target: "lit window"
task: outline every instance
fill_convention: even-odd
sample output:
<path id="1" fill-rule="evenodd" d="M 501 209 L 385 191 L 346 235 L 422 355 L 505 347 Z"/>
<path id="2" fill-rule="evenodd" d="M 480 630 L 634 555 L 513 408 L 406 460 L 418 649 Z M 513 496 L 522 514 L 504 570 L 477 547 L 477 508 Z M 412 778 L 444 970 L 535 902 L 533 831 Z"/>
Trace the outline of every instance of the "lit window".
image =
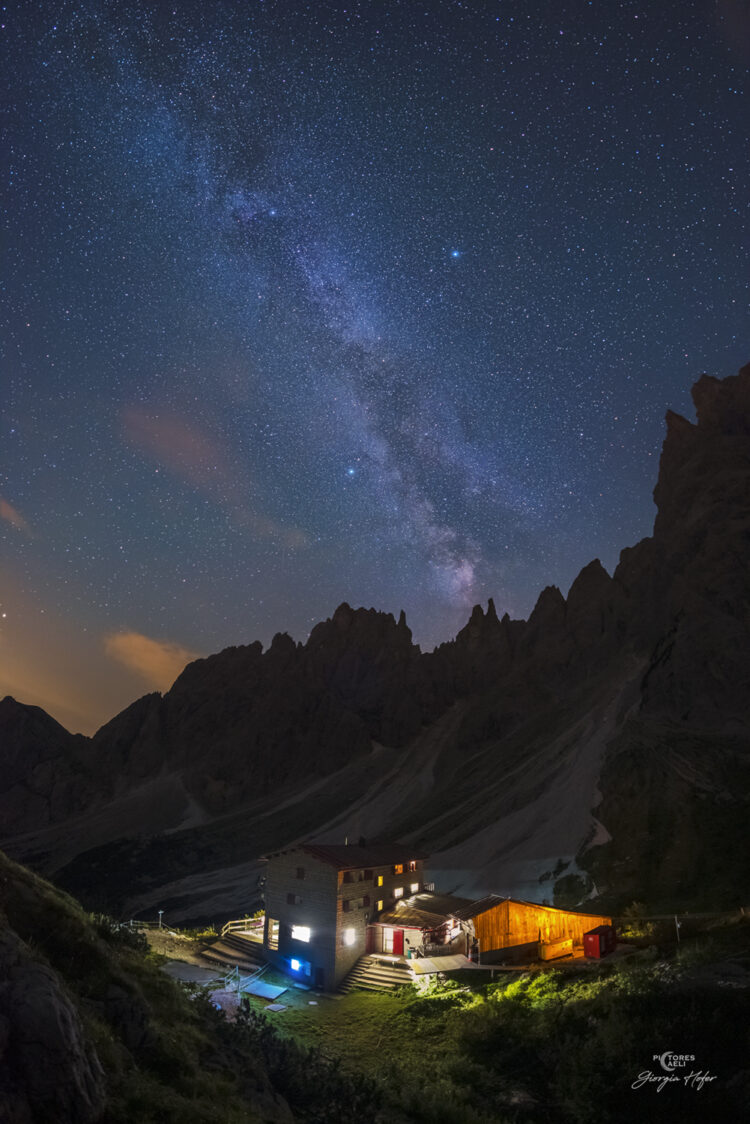
<path id="1" fill-rule="evenodd" d="M 382 912 L 382 911 L 384 907 L 384 901 L 382 900 L 378 900 L 376 904 L 376 908 L 377 912 Z"/>
<path id="2" fill-rule="evenodd" d="M 291 937 L 295 940 L 306 942 L 310 942 L 311 933 L 310 926 L 292 925 Z"/>
<path id="3" fill-rule="evenodd" d="M 300 971 L 301 963 L 298 959 L 292 958 L 290 964 L 292 971 Z"/>
<path id="4" fill-rule="evenodd" d="M 403 864 L 399 863 L 394 865 L 393 872 L 396 876 L 403 873 Z"/>
<path id="5" fill-rule="evenodd" d="M 378 887 L 382 887 L 384 883 L 384 876 L 382 875 L 378 875 L 377 877 L 377 881 L 376 883 Z"/>
<path id="6" fill-rule="evenodd" d="M 279 921 L 269 918 L 267 925 L 267 947 L 273 950 L 278 949 L 279 943 Z"/>
<path id="7" fill-rule="evenodd" d="M 355 942 L 355 928 L 348 928 L 343 931 L 343 944 L 346 946 L 353 946 Z"/>
<path id="8" fill-rule="evenodd" d="M 419 884 L 417 881 L 416 883 L 412 883 L 410 886 L 410 891 L 413 895 L 414 894 L 419 892 Z"/>
<path id="9" fill-rule="evenodd" d="M 403 887 L 396 887 L 393 891 L 394 898 L 402 898 L 404 891 Z"/>
<path id="10" fill-rule="evenodd" d="M 413 860 L 409 862 L 409 871 L 413 872 L 417 870 L 417 860 Z"/>

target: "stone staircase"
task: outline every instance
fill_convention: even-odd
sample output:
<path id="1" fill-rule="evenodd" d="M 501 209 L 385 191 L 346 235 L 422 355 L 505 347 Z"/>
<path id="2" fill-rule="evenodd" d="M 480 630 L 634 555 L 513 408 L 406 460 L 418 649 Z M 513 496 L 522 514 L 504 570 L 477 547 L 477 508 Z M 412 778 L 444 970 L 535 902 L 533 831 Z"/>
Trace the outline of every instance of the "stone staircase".
<path id="1" fill-rule="evenodd" d="M 338 992 L 347 993 L 358 988 L 375 991 L 387 991 L 413 983 L 413 975 L 406 961 L 381 959 L 376 955 L 365 955 L 360 958 L 339 986 Z"/>
<path id="2" fill-rule="evenodd" d="M 244 971 L 253 971 L 265 965 L 266 962 L 262 954 L 262 945 L 257 942 L 244 937 L 239 932 L 228 932 L 200 953 L 203 958 L 218 965 L 229 967 L 238 967 Z"/>

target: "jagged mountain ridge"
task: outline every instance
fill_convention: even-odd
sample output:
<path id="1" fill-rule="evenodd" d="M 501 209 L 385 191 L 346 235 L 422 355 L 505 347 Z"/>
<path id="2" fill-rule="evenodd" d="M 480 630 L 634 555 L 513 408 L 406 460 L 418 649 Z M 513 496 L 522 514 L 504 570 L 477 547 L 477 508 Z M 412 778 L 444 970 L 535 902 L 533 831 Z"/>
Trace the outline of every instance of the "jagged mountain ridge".
<path id="1" fill-rule="evenodd" d="M 85 871 L 142 850 L 132 865 L 136 882 L 148 864 L 154 894 L 171 882 L 182 886 L 198 870 L 221 869 L 308 834 L 398 834 L 431 849 L 446 880 L 497 889 L 533 886 L 558 860 L 593 872 L 599 888 L 648 880 L 657 896 L 665 881 L 687 896 L 695 892 L 696 846 L 672 856 L 668 840 L 703 831 L 694 804 L 720 803 L 728 842 L 736 817 L 747 814 L 747 736 L 750 723 L 750 602 L 747 564 L 750 542 L 750 365 L 730 379 L 703 376 L 693 388 L 697 424 L 669 412 L 655 496 L 658 511 L 653 536 L 624 551 L 611 578 L 597 560 L 584 567 L 565 598 L 556 587 L 545 588 L 527 622 L 476 608 L 457 638 L 426 654 L 413 643 L 405 618 L 342 605 L 301 644 L 279 634 L 265 653 L 257 642 L 190 663 L 167 694 L 143 697 L 87 740 L 55 730 L 46 749 L 25 749 L 34 710 L 7 699 L 0 703 L 3 757 L 29 761 L 26 770 L 5 775 L 0 802 L 7 849 L 85 890 Z M 642 814 L 662 789 L 672 794 L 662 817 L 673 824 L 657 855 L 651 853 L 657 833 Z M 723 779 L 718 787 L 705 777 L 705 759 Z"/>

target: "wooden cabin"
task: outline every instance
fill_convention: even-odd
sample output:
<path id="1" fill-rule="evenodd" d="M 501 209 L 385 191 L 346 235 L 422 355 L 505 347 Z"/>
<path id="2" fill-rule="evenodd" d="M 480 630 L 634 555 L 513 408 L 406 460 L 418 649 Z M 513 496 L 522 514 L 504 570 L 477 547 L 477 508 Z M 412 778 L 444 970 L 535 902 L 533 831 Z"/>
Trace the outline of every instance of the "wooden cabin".
<path id="1" fill-rule="evenodd" d="M 478 943 L 481 963 L 499 962 L 505 959 L 549 959 L 583 950 L 583 934 L 599 926 L 612 926 L 611 917 L 561 909 L 526 901 L 490 895 L 456 911 L 459 919 L 472 923 L 474 936 Z"/>

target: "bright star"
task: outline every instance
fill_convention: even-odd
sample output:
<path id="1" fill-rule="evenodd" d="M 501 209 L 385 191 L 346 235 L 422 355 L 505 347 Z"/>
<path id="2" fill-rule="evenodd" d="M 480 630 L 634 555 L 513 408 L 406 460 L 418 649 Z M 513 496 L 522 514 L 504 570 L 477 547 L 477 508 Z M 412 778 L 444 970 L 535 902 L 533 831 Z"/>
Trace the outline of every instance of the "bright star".
<path id="1" fill-rule="evenodd" d="M 459 258 L 461 255 L 459 250 L 455 249 L 451 251 L 451 257 L 455 259 Z"/>
<path id="2" fill-rule="evenodd" d="M 351 467 L 346 468 L 346 472 L 349 477 L 353 477 L 354 476 L 356 472 L 355 468 Z"/>

